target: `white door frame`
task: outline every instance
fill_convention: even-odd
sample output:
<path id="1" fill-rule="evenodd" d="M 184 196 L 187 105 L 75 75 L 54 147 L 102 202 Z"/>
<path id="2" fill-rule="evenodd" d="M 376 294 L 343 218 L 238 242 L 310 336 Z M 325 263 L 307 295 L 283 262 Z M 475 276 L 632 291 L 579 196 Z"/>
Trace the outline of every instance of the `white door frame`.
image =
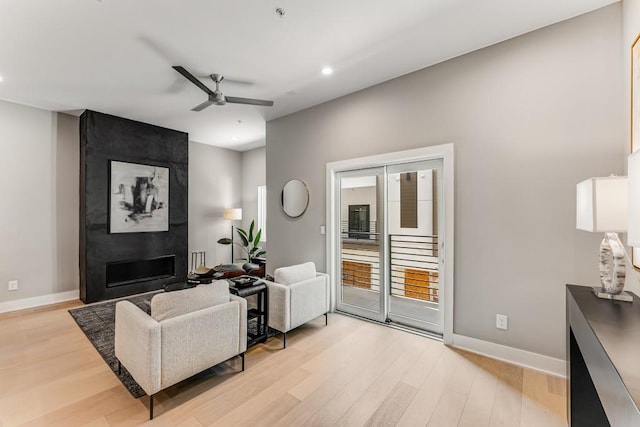
<path id="1" fill-rule="evenodd" d="M 334 310 L 336 305 L 336 284 L 341 282 L 337 275 L 339 270 L 336 264 L 337 255 L 336 251 L 340 229 L 335 213 L 336 207 L 335 181 L 337 172 L 411 162 L 441 158 L 443 162 L 444 186 L 444 213 L 445 217 L 444 236 L 441 245 L 443 271 L 442 272 L 444 286 L 443 299 L 444 313 L 443 338 L 444 344 L 453 344 L 454 281 L 454 143 L 440 145 L 345 160 L 327 163 L 326 168 L 326 258 L 327 270 L 332 284 L 331 289 L 331 309 Z"/>

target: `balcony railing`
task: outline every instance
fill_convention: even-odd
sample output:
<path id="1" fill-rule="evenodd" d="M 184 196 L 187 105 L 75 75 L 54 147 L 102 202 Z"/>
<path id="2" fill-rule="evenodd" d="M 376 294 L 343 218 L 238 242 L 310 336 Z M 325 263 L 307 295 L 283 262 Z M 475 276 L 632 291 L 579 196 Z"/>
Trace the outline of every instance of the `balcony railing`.
<path id="1" fill-rule="evenodd" d="M 438 240 L 438 236 L 421 236 L 393 234 L 389 236 L 390 260 L 390 269 L 391 295 L 428 301 L 438 303 L 439 279 Z"/>
<path id="2" fill-rule="evenodd" d="M 366 226 L 361 223 L 359 228 L 349 227 L 349 221 L 341 221 L 341 237 L 344 239 L 367 240 L 376 241 L 378 240 L 377 225 L 377 221 L 369 221 L 368 224 L 368 230 Z"/>
<path id="3" fill-rule="evenodd" d="M 389 238 L 389 272 L 390 292 L 392 296 L 428 301 L 432 303 L 439 303 L 439 279 L 438 236 L 424 236 L 391 234 Z M 380 249 L 378 245 L 369 245 L 370 240 L 378 241 L 378 234 L 371 232 L 361 232 L 361 238 L 356 241 L 349 237 L 351 231 L 342 231 L 342 285 L 374 291 L 380 291 Z"/>
<path id="4" fill-rule="evenodd" d="M 358 238 L 354 240 L 351 236 L 351 231 L 342 232 L 342 285 L 375 291 L 379 292 L 380 280 L 380 264 L 379 259 L 380 255 L 379 246 L 370 244 L 378 241 L 378 235 L 374 232 L 358 232 Z"/>

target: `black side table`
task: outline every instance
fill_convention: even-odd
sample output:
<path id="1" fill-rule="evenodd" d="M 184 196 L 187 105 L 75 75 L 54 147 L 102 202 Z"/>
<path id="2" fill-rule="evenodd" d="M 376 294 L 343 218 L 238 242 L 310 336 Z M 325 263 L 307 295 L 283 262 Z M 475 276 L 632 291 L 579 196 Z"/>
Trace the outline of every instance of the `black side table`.
<path id="1" fill-rule="evenodd" d="M 258 343 L 262 343 L 266 341 L 268 337 L 268 291 L 265 283 L 258 281 L 251 285 L 244 287 L 237 287 L 233 281 L 229 280 L 229 287 L 230 293 L 246 299 L 248 297 L 255 294 L 257 298 L 257 307 L 247 310 L 247 328 L 251 319 L 256 319 L 257 324 L 256 333 L 252 333 L 247 330 L 248 347 L 252 346 Z"/>

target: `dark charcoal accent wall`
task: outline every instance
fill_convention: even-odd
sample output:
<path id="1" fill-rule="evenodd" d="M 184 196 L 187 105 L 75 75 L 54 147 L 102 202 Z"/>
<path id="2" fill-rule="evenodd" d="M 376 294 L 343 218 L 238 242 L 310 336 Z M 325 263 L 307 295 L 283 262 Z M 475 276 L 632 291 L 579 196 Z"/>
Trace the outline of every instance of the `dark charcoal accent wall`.
<path id="1" fill-rule="evenodd" d="M 87 303 L 159 289 L 167 284 L 186 280 L 188 260 L 188 134 L 147 124 L 87 110 L 80 118 L 80 296 L 83 302 Z M 109 202 L 109 164 L 111 160 L 122 161 L 166 167 L 170 168 L 169 189 L 169 232 L 108 234 Z M 175 276 L 143 281 L 125 286 L 107 287 L 106 272 L 108 263 L 139 260 L 147 260 L 166 256 L 175 256 Z"/>

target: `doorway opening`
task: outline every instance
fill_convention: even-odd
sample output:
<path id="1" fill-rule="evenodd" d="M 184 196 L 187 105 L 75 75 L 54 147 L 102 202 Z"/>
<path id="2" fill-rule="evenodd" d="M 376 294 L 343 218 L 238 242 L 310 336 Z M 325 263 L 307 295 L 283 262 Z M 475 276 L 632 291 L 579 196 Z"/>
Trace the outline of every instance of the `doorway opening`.
<path id="1" fill-rule="evenodd" d="M 375 321 L 408 327 L 443 337 L 446 344 L 452 339 L 453 291 L 453 145 L 449 144 L 440 146 L 331 163 L 327 165 L 328 269 L 333 282 L 332 305 L 336 310 Z"/>

